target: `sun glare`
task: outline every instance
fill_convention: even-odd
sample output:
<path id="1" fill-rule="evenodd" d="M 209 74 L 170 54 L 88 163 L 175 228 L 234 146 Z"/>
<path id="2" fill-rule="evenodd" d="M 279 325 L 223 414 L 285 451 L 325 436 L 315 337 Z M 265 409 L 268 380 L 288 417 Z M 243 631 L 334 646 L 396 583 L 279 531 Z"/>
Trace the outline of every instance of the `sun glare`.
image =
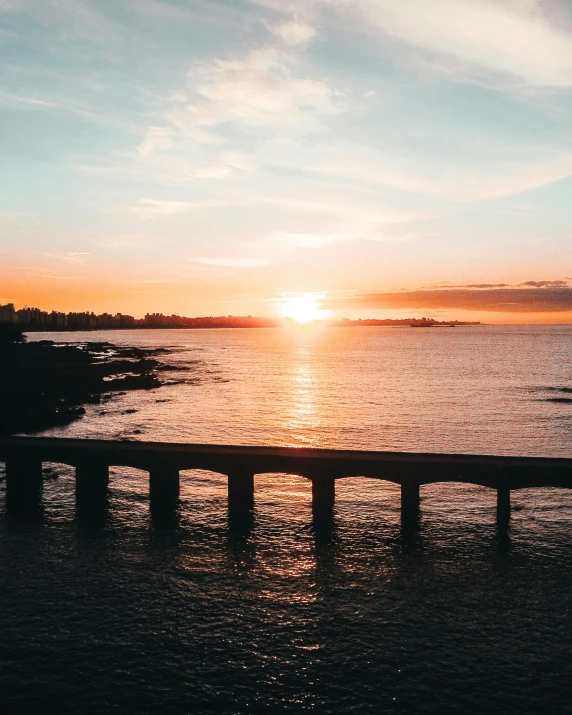
<path id="1" fill-rule="evenodd" d="M 305 324 L 329 317 L 330 311 L 323 310 L 320 300 L 321 296 L 314 294 L 303 294 L 285 298 L 282 307 L 282 313 L 283 317 L 292 319 L 298 323 Z"/>

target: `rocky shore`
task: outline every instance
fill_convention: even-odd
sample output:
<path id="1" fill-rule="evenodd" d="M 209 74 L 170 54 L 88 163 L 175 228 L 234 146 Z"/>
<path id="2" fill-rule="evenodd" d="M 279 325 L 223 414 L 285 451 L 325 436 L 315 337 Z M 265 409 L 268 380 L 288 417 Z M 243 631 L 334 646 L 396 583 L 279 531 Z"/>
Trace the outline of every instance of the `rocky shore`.
<path id="1" fill-rule="evenodd" d="M 37 432 L 56 426 L 68 424 L 86 414 L 83 405 L 108 399 L 111 394 L 130 390 L 153 389 L 174 381 L 161 379 L 162 373 L 176 369 L 156 358 L 169 352 L 167 348 L 149 349 L 117 346 L 103 342 L 90 342 L 82 344 L 60 344 L 47 340 L 28 343 L 20 330 L 10 324 L 0 324 L 0 435 Z"/>

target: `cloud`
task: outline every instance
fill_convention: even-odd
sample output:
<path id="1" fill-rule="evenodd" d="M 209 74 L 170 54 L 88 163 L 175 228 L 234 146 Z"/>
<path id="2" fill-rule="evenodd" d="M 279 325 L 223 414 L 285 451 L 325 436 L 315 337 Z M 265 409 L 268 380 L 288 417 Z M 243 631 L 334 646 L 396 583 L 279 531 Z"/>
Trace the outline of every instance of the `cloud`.
<path id="1" fill-rule="evenodd" d="M 306 43 L 313 39 L 316 35 L 315 29 L 309 25 L 301 21 L 295 19 L 290 21 L 274 24 L 268 23 L 267 27 L 289 45 L 297 45 Z"/>
<path id="2" fill-rule="evenodd" d="M 78 279 L 74 276 L 56 274 L 45 267 L 39 266 L 22 266 L 23 270 L 30 276 L 40 279 L 44 279 L 60 281 L 70 281 Z"/>
<path id="3" fill-rule="evenodd" d="M 193 263 L 198 263 L 209 266 L 224 267 L 239 267 L 243 268 L 256 267 L 263 267 L 267 265 L 271 262 L 270 259 L 260 258 L 250 258 L 246 257 L 236 258 L 215 258 L 203 257 L 201 258 L 195 258 L 191 259 Z"/>
<path id="4" fill-rule="evenodd" d="M 486 71 L 508 75 L 531 85 L 549 87 L 572 87 L 572 36 L 552 22 L 545 12 L 547 4 L 537 0 L 420 0 L 353 0 L 366 19 L 389 35 L 417 48 Z"/>
<path id="5" fill-rule="evenodd" d="M 222 155 L 219 160 L 207 166 L 202 167 L 196 170 L 195 174 L 196 178 L 211 178 L 218 179 L 225 178 L 238 170 L 246 173 L 250 173 L 254 170 L 251 162 L 247 155 L 241 152 L 231 152 Z"/>
<path id="6" fill-rule="evenodd" d="M 503 177 L 491 177 L 478 183 L 467 181 L 459 186 L 459 196 L 469 200 L 477 201 L 502 198 L 532 190 L 569 178 L 572 174 L 572 155 L 564 152 L 561 158 L 540 164 L 521 165 L 514 168 Z"/>
<path id="7" fill-rule="evenodd" d="M 42 251 L 37 251 L 36 254 L 49 258 L 73 264 L 82 264 L 87 262 L 88 257 L 92 255 L 91 252 L 81 252 L 71 251 L 63 253 L 57 253 Z"/>
<path id="8" fill-rule="evenodd" d="M 523 283 L 519 284 L 519 286 L 538 287 L 536 288 L 549 287 L 560 287 L 567 286 L 568 282 L 564 280 L 558 280 L 548 281 L 527 281 Z"/>
<path id="9" fill-rule="evenodd" d="M 288 57 L 274 48 L 260 50 L 253 50 L 241 59 L 217 60 L 209 67 L 203 68 L 196 87 L 199 95 L 208 100 L 211 106 L 199 108 L 198 115 L 206 124 L 238 119 L 256 122 L 271 115 L 273 119 L 285 112 L 296 112 L 306 109 L 329 112 L 333 110 L 331 90 L 324 82 L 293 76 L 292 64 Z"/>
<path id="10" fill-rule="evenodd" d="M 245 56 L 228 59 L 219 59 L 193 67 L 188 74 L 190 92 L 172 97 L 173 108 L 168 114 L 170 121 L 177 127 L 193 136 L 198 141 L 208 142 L 216 141 L 209 129 L 228 123 L 237 123 L 256 126 L 267 126 L 271 129 L 299 123 L 306 123 L 310 115 L 333 114 L 340 110 L 339 102 L 333 89 L 322 80 L 298 76 L 296 72 L 296 58 L 290 53 L 271 47 L 249 51 Z"/>
<path id="11" fill-rule="evenodd" d="M 379 293 L 363 293 L 332 300 L 330 307 L 361 309 L 410 309 L 415 310 L 448 309 L 489 312 L 512 313 L 555 313 L 572 311 L 572 286 L 565 281 L 529 281 L 515 286 L 506 286 L 506 284 L 469 284 L 462 287 L 410 290 Z"/>
<path id="12" fill-rule="evenodd" d="M 221 179 L 231 175 L 232 171 L 231 167 L 224 165 L 218 165 L 215 164 L 199 168 L 195 173 L 196 178 L 205 179 Z"/>
<path id="13" fill-rule="evenodd" d="M 205 202 L 175 201 L 176 200 L 162 200 L 141 198 L 136 206 L 131 207 L 131 210 L 142 217 L 150 218 L 161 216 L 167 217 L 187 213 L 192 210 L 203 207 L 210 207 L 215 204 L 209 201 Z"/>
<path id="14" fill-rule="evenodd" d="M 318 234 L 283 232 L 277 232 L 273 238 L 278 248 L 297 249 L 309 249 L 320 248 L 325 246 L 348 241 L 355 239 L 357 236 L 350 234 L 326 234 L 322 233 Z"/>
<path id="15" fill-rule="evenodd" d="M 62 259 L 71 263 L 75 263 L 80 264 L 87 262 L 90 256 L 92 255 L 91 252 L 67 252 L 65 255 L 61 256 Z"/>
<path id="16" fill-rule="evenodd" d="M 168 129 L 161 127 L 150 127 L 147 131 L 144 141 L 137 147 L 139 155 L 143 158 L 147 158 L 158 149 L 169 149 L 172 145 L 172 140 L 171 133 Z"/>
<path id="17" fill-rule="evenodd" d="M 282 209 L 290 209 L 301 215 L 323 216 L 324 220 L 341 219 L 345 220 L 353 226 L 354 234 L 358 233 L 357 229 L 371 231 L 375 228 L 383 225 L 405 223 L 433 216 L 431 211 L 419 212 L 397 207 L 384 203 L 377 197 L 368 196 L 366 201 L 359 200 L 348 191 L 343 195 L 339 192 L 324 192 L 315 194 L 315 198 L 306 196 L 303 189 L 293 195 L 280 194 L 265 195 L 261 193 L 244 198 L 246 203 L 273 206 Z"/>
<path id="18" fill-rule="evenodd" d="M 558 154 L 544 147 L 542 159 L 537 158 L 540 152 L 531 147 L 529 156 L 518 155 L 509 162 L 499 165 L 495 155 L 506 149 L 493 142 L 485 146 L 492 156 L 484 172 L 475 168 L 474 163 L 466 167 L 460 162 L 431 171 L 424 167 L 412 171 L 412 162 L 405 156 L 397 157 L 390 150 L 380 151 L 373 147 L 365 148 L 356 142 L 338 140 L 335 145 L 320 143 L 309 144 L 302 140 L 290 139 L 286 141 L 269 141 L 257 151 L 257 157 L 262 164 L 275 168 L 301 172 L 320 177 L 327 181 L 343 180 L 366 185 L 388 187 L 404 193 L 440 198 L 458 203 L 478 202 L 499 199 L 532 190 L 566 179 L 572 175 L 572 154 L 562 150 Z"/>
<path id="19" fill-rule="evenodd" d="M 510 287 L 509 284 L 501 283 L 481 283 L 479 284 L 450 285 L 440 285 L 439 288 L 446 289 L 454 289 L 458 288 L 467 289 L 480 289 L 499 288 Z"/>
<path id="20" fill-rule="evenodd" d="M 72 98 L 61 97 L 53 98 L 46 98 L 38 96 L 30 96 L 14 93 L 0 92 L 0 105 L 19 110 L 31 110 L 69 114 L 94 123 L 115 126 L 128 126 L 115 115 L 102 113 L 93 107 L 85 103 L 79 102 Z"/>

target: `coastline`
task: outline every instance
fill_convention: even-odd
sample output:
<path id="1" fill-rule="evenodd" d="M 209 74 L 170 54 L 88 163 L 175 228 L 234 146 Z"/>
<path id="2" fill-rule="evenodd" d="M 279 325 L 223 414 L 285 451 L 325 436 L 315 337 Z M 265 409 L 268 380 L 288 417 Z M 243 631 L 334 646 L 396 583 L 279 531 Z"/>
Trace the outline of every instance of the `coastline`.
<path id="1" fill-rule="evenodd" d="M 165 380 L 159 373 L 189 368 L 175 368 L 156 358 L 169 352 L 168 348 L 146 348 L 117 346 L 107 342 L 92 342 L 73 344 L 43 340 L 28 343 L 18 330 L 0 331 L 0 435 L 7 436 L 19 433 L 32 434 L 57 426 L 63 426 L 82 418 L 85 413 L 84 405 L 105 402 L 128 391 L 153 389 L 175 382 Z"/>

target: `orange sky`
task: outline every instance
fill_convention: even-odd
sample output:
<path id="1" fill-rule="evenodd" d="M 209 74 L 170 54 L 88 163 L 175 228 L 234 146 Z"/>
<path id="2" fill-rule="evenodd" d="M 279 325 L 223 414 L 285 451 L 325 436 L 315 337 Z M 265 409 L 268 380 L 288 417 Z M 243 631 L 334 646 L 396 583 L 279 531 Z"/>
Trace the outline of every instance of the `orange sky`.
<path id="1" fill-rule="evenodd" d="M 141 317 L 147 312 L 177 313 L 191 316 L 232 314 L 236 315 L 281 316 L 285 302 L 295 296 L 308 296 L 335 318 L 372 318 L 432 317 L 438 320 L 453 320 L 478 321 L 493 324 L 531 324 L 548 323 L 555 324 L 572 323 L 572 310 L 496 311 L 479 308 L 477 300 L 474 311 L 453 306 L 442 306 L 432 297 L 424 308 L 422 299 L 417 298 L 419 291 L 398 291 L 389 294 L 388 302 L 379 301 L 377 294 L 361 294 L 356 291 L 311 293 L 307 292 L 287 292 L 262 295 L 248 292 L 243 284 L 223 286 L 206 282 L 190 285 L 183 283 L 122 283 L 117 280 L 94 281 L 82 278 L 65 280 L 25 277 L 16 278 L 0 271 L 2 278 L 2 292 L 0 302 L 15 302 L 17 309 L 25 305 L 47 310 L 70 311 L 121 312 Z M 542 292 L 543 288 L 511 289 L 517 293 L 521 290 L 533 291 L 533 297 Z M 565 285 L 562 289 L 566 301 L 570 301 L 571 291 Z M 490 293 L 488 289 L 480 289 L 480 295 Z"/>

